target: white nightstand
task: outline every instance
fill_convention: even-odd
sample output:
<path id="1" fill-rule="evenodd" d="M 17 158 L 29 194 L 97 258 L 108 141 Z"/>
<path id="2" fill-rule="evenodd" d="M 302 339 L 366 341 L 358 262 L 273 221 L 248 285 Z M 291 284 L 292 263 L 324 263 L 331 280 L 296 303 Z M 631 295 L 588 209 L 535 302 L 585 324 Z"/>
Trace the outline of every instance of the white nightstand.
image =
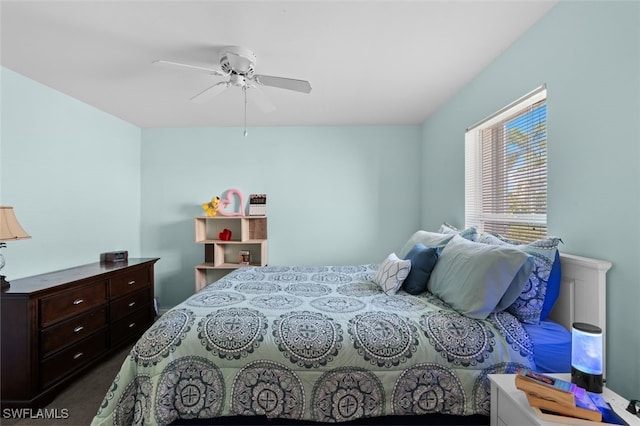
<path id="1" fill-rule="evenodd" d="M 515 387 L 515 374 L 492 374 L 488 376 L 491 384 L 491 407 L 490 426 L 521 426 L 537 425 L 542 426 L 559 424 L 545 421 L 536 414 L 530 406 L 524 393 Z M 601 396 L 610 404 L 616 413 L 630 425 L 640 425 L 640 419 L 625 410 L 629 402 L 605 387 Z M 566 380 L 570 380 L 570 374 L 559 374 L 553 376 Z M 580 420 L 574 423 L 584 423 L 596 425 L 604 423 L 597 423 Z"/>

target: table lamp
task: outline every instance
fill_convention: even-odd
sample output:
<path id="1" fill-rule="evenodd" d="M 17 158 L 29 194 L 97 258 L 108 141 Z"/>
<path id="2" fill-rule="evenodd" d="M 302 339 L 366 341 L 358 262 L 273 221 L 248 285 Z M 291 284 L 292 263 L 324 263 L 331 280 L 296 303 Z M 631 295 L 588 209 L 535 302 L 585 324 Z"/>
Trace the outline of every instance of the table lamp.
<path id="1" fill-rule="evenodd" d="M 0 206 L 0 248 L 7 246 L 4 241 L 8 241 L 22 239 L 31 238 L 21 226 L 16 217 L 13 208 L 14 207 Z M 10 282 L 6 281 L 5 276 L 0 274 L 0 288 L 3 289 L 10 286 Z M 4 258 L 0 252 L 0 270 L 4 267 L 5 263 Z"/>
<path id="2" fill-rule="evenodd" d="M 603 389 L 602 340 L 602 330 L 597 326 L 585 323 L 575 322 L 572 326 L 571 378 L 571 382 L 585 389 L 590 392 L 598 393 L 602 393 Z"/>

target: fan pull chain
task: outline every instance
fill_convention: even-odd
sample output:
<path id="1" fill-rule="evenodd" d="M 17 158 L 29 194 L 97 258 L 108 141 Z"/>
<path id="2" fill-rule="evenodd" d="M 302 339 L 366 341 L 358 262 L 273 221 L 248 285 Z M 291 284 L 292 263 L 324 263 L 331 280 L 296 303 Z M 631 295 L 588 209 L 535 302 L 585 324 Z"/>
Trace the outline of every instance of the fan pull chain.
<path id="1" fill-rule="evenodd" d="M 244 137 L 248 137 L 247 126 L 247 92 L 246 87 L 247 86 L 243 87 L 244 97 Z"/>

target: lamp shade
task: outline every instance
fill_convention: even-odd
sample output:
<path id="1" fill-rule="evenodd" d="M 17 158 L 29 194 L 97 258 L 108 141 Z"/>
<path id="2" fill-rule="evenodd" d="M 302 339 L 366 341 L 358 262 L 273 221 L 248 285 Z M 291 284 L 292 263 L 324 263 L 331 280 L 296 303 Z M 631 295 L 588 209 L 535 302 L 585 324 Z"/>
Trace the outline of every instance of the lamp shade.
<path id="1" fill-rule="evenodd" d="M 603 386 L 603 374 L 602 351 L 603 344 L 602 331 L 599 327 L 590 324 L 575 322 L 572 326 L 572 332 L 571 381 L 581 387 L 591 392 L 601 393 Z"/>
<path id="2" fill-rule="evenodd" d="M 0 241 L 15 240 L 20 239 L 31 238 L 21 226 L 16 217 L 13 208 L 14 207 L 0 206 Z"/>

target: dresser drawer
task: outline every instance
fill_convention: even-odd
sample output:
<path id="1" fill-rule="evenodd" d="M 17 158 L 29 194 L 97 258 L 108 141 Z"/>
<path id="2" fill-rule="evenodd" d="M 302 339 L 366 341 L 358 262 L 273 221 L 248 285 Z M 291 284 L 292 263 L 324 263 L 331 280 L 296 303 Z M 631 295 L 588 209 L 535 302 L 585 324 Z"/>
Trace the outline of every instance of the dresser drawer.
<path id="1" fill-rule="evenodd" d="M 107 280 L 101 280 L 92 284 L 61 293 L 55 296 L 49 297 L 41 300 L 40 309 L 41 309 L 40 322 L 41 326 L 45 326 L 78 313 L 83 312 L 100 305 L 106 302 L 107 298 Z"/>
<path id="2" fill-rule="evenodd" d="M 51 353 L 80 340 L 107 325 L 107 307 L 105 306 L 62 322 L 53 326 L 46 328 L 41 331 L 41 351 L 43 358 Z"/>
<path id="3" fill-rule="evenodd" d="M 117 298 L 127 293 L 133 292 L 149 286 L 150 285 L 149 268 L 138 268 L 112 277 L 110 283 L 110 298 Z"/>
<path id="4" fill-rule="evenodd" d="M 110 306 L 110 314 L 111 322 L 116 321 L 132 313 L 141 307 L 149 303 L 151 299 L 149 290 L 148 288 L 137 292 L 128 294 L 112 302 Z"/>
<path id="5" fill-rule="evenodd" d="M 85 364 L 98 356 L 106 350 L 108 346 L 106 330 L 83 340 L 63 351 L 43 361 L 42 364 L 40 381 L 43 388 L 47 387 Z"/>
<path id="6" fill-rule="evenodd" d="M 146 306 L 138 310 L 134 313 L 116 322 L 112 323 L 111 328 L 111 343 L 112 345 L 131 338 L 137 337 L 150 326 L 152 322 L 151 315 L 151 305 L 147 304 Z"/>

